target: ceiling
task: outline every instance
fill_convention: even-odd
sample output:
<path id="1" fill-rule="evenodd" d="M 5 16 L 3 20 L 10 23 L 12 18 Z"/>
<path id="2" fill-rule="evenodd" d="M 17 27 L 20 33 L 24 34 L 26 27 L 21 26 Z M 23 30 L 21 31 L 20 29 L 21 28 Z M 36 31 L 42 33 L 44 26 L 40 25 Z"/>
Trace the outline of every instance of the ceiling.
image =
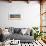
<path id="1" fill-rule="evenodd" d="M 38 0 L 11 0 L 14 1 L 40 1 Z M 8 0 L 0 0 L 3 1 L 10 1 Z"/>
<path id="2" fill-rule="evenodd" d="M 38 0 L 11 0 L 14 1 L 40 1 Z M 8 0 L 0 0 L 1 1 L 10 1 Z"/>
<path id="3" fill-rule="evenodd" d="M 29 1 L 39 1 L 40 3 L 45 0 L 0 0 L 0 1 L 9 1 L 9 2 L 12 2 L 12 1 L 26 1 L 28 3 Z M 46 0 L 45 1 L 46 1 Z"/>

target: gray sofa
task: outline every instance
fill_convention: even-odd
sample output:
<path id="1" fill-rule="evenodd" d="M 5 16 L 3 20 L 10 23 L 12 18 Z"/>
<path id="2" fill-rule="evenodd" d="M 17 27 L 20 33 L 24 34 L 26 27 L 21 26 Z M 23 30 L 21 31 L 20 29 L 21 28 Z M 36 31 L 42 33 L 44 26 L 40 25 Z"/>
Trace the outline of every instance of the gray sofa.
<path id="1" fill-rule="evenodd" d="M 12 35 L 12 34 L 8 37 L 12 40 L 13 39 L 18 40 L 20 40 L 21 43 L 28 43 L 33 42 L 34 39 L 33 36 L 25 35 L 23 35 L 15 33 L 15 34 Z"/>
<path id="2" fill-rule="evenodd" d="M 20 40 L 21 43 L 28 43 L 33 42 L 34 38 L 31 34 L 31 36 L 27 34 L 22 35 L 24 34 L 21 33 L 21 29 L 23 28 L 16 28 L 10 27 L 8 30 L 11 34 L 4 39 L 9 39 L 10 37 L 10 40 L 16 39 L 14 40 Z M 32 32 L 31 31 L 31 33 L 32 33 Z"/>

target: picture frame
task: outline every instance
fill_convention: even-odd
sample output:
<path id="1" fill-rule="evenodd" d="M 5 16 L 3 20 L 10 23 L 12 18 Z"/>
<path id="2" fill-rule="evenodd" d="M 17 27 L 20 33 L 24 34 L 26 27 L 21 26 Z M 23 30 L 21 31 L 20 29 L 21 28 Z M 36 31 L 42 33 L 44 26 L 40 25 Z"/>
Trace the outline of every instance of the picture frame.
<path id="1" fill-rule="evenodd" d="M 21 19 L 21 15 L 19 14 L 10 14 L 9 16 L 9 20 L 20 20 Z"/>

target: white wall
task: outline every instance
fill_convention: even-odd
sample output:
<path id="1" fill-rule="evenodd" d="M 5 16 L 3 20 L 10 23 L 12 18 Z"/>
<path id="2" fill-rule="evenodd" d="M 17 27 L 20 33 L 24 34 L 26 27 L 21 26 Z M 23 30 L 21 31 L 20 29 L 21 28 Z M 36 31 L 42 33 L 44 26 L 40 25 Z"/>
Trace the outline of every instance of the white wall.
<path id="1" fill-rule="evenodd" d="M 11 3 L 5 2 L 1 2 L 0 0 L 0 26 L 6 26 L 10 27 L 8 26 L 17 27 L 29 27 L 36 26 L 40 26 L 40 4 L 39 3 L 34 1 L 33 3 L 32 1 L 28 4 L 25 2 L 16 1 Z M 19 20 L 9 20 L 8 18 L 9 14 L 14 14 L 12 13 L 16 14 L 20 14 L 21 15 L 21 19 Z"/>

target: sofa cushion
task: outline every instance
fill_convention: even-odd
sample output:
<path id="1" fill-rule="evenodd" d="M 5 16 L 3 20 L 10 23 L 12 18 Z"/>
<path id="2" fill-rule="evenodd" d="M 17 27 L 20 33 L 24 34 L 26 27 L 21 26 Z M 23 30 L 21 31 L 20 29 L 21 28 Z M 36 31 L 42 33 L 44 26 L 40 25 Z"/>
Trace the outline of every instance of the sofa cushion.
<path id="1" fill-rule="evenodd" d="M 12 33 L 13 35 L 14 33 L 14 27 L 9 27 L 8 32 Z"/>
<path id="2" fill-rule="evenodd" d="M 25 35 L 27 31 L 27 27 L 26 29 L 21 29 L 21 33 L 24 35 Z"/>
<path id="3" fill-rule="evenodd" d="M 14 28 L 14 33 L 20 33 L 21 29 L 22 28 Z"/>

